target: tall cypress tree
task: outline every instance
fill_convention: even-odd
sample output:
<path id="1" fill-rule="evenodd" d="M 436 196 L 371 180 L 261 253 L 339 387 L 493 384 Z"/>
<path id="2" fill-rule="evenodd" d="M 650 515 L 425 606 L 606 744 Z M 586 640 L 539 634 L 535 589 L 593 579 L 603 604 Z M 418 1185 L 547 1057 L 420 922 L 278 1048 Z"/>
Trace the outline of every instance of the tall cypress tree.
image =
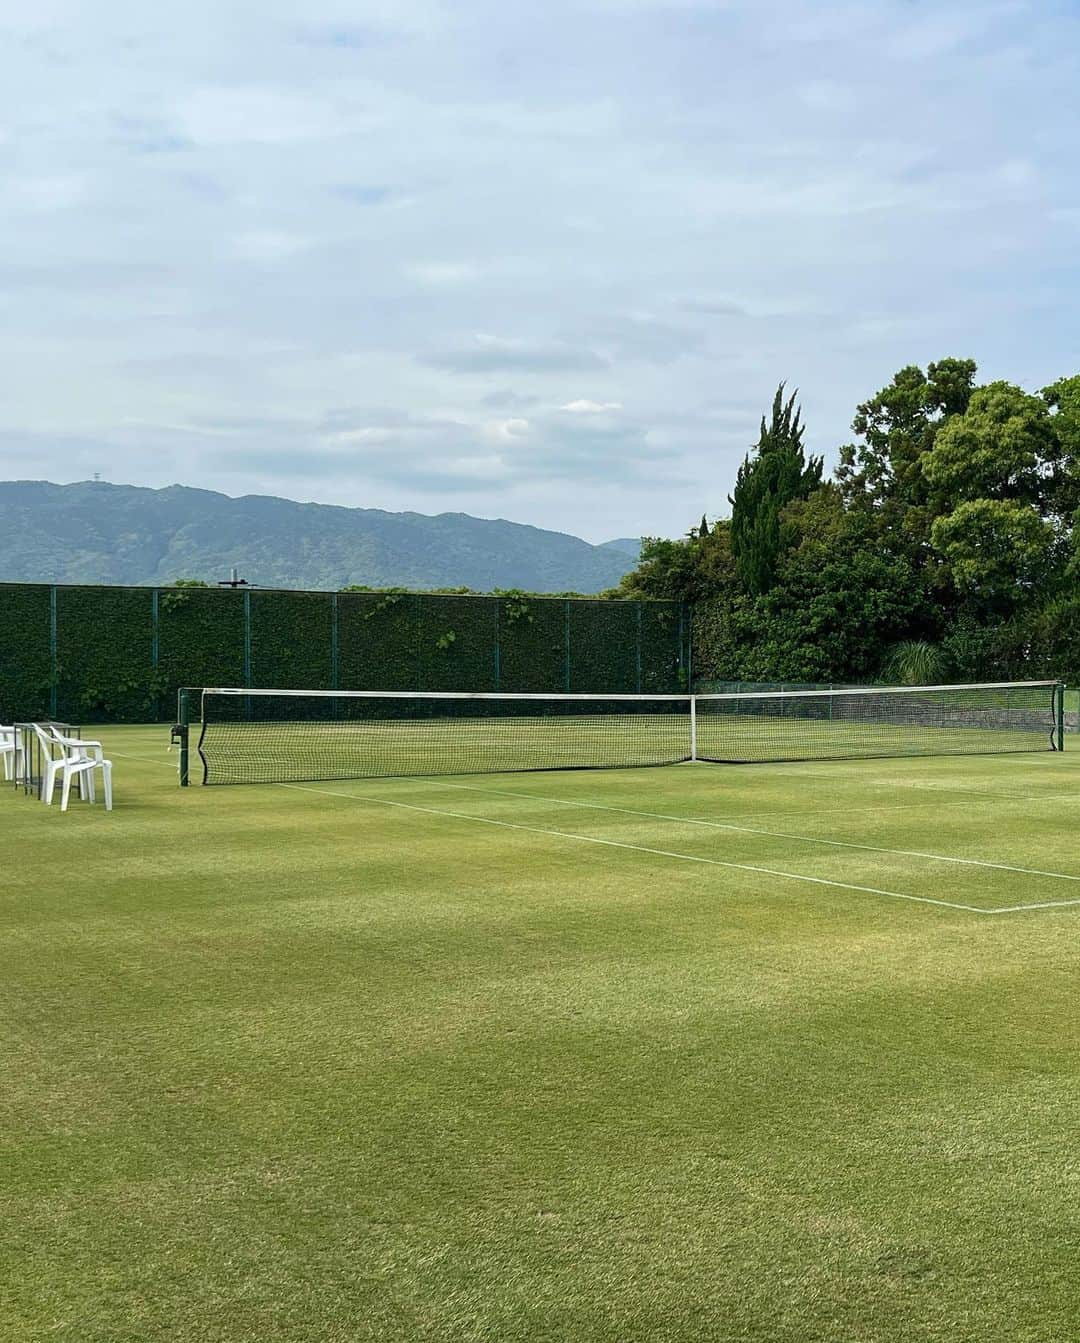
<path id="1" fill-rule="evenodd" d="M 785 382 L 776 389 L 770 421 L 762 417 L 758 443 L 740 466 L 732 496 L 731 546 L 737 572 L 749 593 L 756 595 L 767 592 L 775 580 L 778 561 L 783 548 L 780 512 L 791 501 L 806 497 L 821 482 L 823 458 L 807 458 L 802 443 L 804 431 L 800 409 L 796 405 L 797 391 L 784 401 Z"/>

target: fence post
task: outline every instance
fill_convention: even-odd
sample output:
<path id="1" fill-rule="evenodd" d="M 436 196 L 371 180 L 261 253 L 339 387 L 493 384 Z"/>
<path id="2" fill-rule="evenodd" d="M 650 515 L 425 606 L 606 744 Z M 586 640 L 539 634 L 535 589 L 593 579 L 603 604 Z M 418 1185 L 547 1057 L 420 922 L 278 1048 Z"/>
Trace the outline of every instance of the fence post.
<path id="1" fill-rule="evenodd" d="M 421 597 L 418 593 L 413 596 L 414 644 L 414 690 L 422 691 L 421 660 L 422 656 L 421 643 L 422 614 Z"/>
<path id="2" fill-rule="evenodd" d="M 338 595 L 335 591 L 331 596 L 331 689 L 339 690 L 339 626 Z"/>
<path id="3" fill-rule="evenodd" d="M 53 584 L 50 588 L 50 683 L 49 714 L 52 719 L 56 720 L 58 709 L 58 634 L 57 611 L 57 587 Z"/>
<path id="4" fill-rule="evenodd" d="M 565 692 L 570 693 L 572 684 L 571 639 L 570 601 L 568 598 L 565 602 L 564 623 L 564 672 Z"/>
<path id="5" fill-rule="evenodd" d="M 251 688 L 252 660 L 251 598 L 251 592 L 246 590 L 243 594 L 244 640 L 244 688 Z"/>
<path id="6" fill-rule="evenodd" d="M 500 615 L 502 598 L 494 597 L 494 691 L 498 692 L 501 687 L 501 620 Z"/>
<path id="7" fill-rule="evenodd" d="M 160 696 L 157 675 L 159 664 L 159 590 L 155 587 L 152 592 L 151 607 L 151 662 L 154 675 L 154 682 L 153 711 L 155 719 L 160 718 Z"/>
<path id="8" fill-rule="evenodd" d="M 694 609 L 692 604 L 680 603 L 680 628 L 685 623 L 686 632 L 685 639 L 685 646 L 687 687 L 689 691 L 693 692 L 694 686 L 693 647 Z"/>

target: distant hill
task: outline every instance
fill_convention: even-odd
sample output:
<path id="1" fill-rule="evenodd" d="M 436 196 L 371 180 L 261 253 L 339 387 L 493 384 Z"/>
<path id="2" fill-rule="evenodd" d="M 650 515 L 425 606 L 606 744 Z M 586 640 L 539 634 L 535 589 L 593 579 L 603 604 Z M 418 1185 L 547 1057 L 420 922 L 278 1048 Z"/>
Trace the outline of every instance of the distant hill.
<path id="1" fill-rule="evenodd" d="M 182 577 L 217 582 L 235 566 L 252 585 L 331 590 L 353 584 L 423 588 L 467 587 L 483 591 L 498 588 L 593 593 L 614 585 L 636 563 L 638 541 L 618 540 L 595 546 L 573 536 L 500 520 L 483 520 L 459 513 L 428 515 L 300 503 L 270 496 L 234 497 L 179 485 L 157 490 L 98 482 L 61 485 L 34 481 L 0 482 L 0 581 L 132 584 L 164 584 Z"/>
<path id="2" fill-rule="evenodd" d="M 597 549 L 613 554 L 629 556 L 632 567 L 637 564 L 641 550 L 641 538 L 620 538 L 600 544 Z"/>

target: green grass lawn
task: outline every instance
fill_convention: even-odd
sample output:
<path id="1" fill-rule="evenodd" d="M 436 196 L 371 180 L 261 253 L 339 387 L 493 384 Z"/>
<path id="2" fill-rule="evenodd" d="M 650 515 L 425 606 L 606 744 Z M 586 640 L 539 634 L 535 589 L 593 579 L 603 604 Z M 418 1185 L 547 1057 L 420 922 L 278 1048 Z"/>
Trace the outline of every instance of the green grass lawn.
<path id="1" fill-rule="evenodd" d="M 0 891 L 0 1340 L 94 1343 L 399 1340 L 828 1343 L 1063 1343 L 1076 1336 L 1080 1193 L 1080 1026 L 1080 879 L 1080 753 L 538 774 L 179 790 L 164 728 L 104 729 L 116 776 L 117 808 L 47 809 L 5 787 L 0 796 L 5 876 Z"/>

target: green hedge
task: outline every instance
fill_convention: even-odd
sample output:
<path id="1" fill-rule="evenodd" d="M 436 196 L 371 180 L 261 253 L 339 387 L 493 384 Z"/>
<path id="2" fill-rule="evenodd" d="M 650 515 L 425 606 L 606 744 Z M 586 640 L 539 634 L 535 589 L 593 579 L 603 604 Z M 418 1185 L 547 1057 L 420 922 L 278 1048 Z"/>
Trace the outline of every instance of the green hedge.
<path id="1" fill-rule="evenodd" d="M 459 597 L 421 596 L 416 599 L 416 647 L 417 689 L 490 692 L 496 689 L 496 656 L 499 600 Z"/>
<path id="2" fill-rule="evenodd" d="M 674 690 L 687 690 L 689 686 L 686 643 L 690 630 L 689 615 L 675 602 L 640 602 L 641 611 L 642 693 L 669 693 Z"/>
<path id="3" fill-rule="evenodd" d="M 614 693 L 636 693 L 639 688 L 639 627 L 641 603 L 635 602 L 625 605 L 608 601 L 578 601 L 571 602 L 569 623 L 571 672 L 569 690 L 578 692 L 607 691 Z"/>
<path id="4" fill-rule="evenodd" d="M 9 585 L 0 583 L 0 722 L 30 721 L 49 716 L 52 688 L 52 664 L 50 632 L 51 589 L 47 586 Z"/>
<path id="5" fill-rule="evenodd" d="M 401 593 L 339 594 L 338 603 L 339 625 L 339 683 L 341 689 L 362 690 L 378 689 L 395 690 L 414 690 L 418 684 L 417 661 L 416 600 L 414 594 Z"/>
<path id="6" fill-rule="evenodd" d="M 149 721 L 161 717 L 164 683 L 153 661 L 153 591 L 148 589 L 63 587 L 57 589 L 57 715 L 61 720 L 77 724 L 113 719 L 120 721 Z"/>
<path id="7" fill-rule="evenodd" d="M 177 689 L 183 687 L 243 685 L 245 670 L 244 594 L 233 590 L 197 589 L 162 589 L 159 596 L 159 667 L 166 689 L 165 716 L 173 716 Z"/>
<path id="8" fill-rule="evenodd" d="M 0 584 L 0 626 L 6 634 L 0 654 L 0 718 L 44 717 L 51 712 L 76 723 L 145 721 L 172 717 L 178 688 L 220 685 L 264 687 L 538 692 L 674 692 L 685 688 L 688 621 L 676 603 L 547 598 L 511 593 L 483 597 L 405 593 L 327 593 L 189 588 L 139 588 Z"/>
<path id="9" fill-rule="evenodd" d="M 504 691 L 522 693 L 564 692 L 567 685 L 567 633 L 570 602 L 519 596 L 507 596 L 499 599 L 499 688 Z"/>
<path id="10" fill-rule="evenodd" d="M 251 630 L 250 641 L 251 685 L 269 688 L 332 689 L 333 598 L 331 594 L 275 591 L 254 591 L 249 594 Z"/>

